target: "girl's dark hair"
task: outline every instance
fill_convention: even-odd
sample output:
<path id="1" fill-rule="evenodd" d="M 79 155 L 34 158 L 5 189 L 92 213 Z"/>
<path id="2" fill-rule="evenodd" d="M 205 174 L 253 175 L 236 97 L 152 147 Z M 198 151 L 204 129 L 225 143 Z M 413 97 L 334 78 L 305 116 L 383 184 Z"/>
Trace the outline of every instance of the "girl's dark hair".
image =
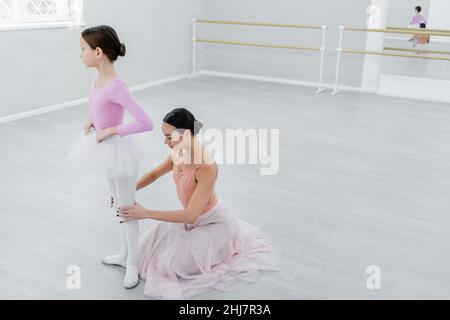
<path id="1" fill-rule="evenodd" d="M 420 26 L 420 28 L 426 28 L 426 24 L 425 23 L 421 23 Z"/>
<path id="2" fill-rule="evenodd" d="M 421 6 L 417 6 L 416 5 L 415 10 L 420 13 L 422 10 Z"/>
<path id="3" fill-rule="evenodd" d="M 126 48 L 125 44 L 121 42 L 116 32 L 112 27 L 105 25 L 101 25 L 93 27 L 87 29 L 82 32 L 82 37 L 89 45 L 92 49 L 101 48 L 103 52 L 112 62 L 116 61 L 119 56 L 125 56 L 126 52 Z"/>
<path id="4" fill-rule="evenodd" d="M 163 121 L 164 122 L 173 126 L 178 129 L 185 129 L 186 131 L 188 128 L 195 137 L 203 127 L 203 124 L 199 121 L 196 120 L 194 116 L 191 112 L 184 108 L 177 108 L 172 111 L 166 115 Z"/>

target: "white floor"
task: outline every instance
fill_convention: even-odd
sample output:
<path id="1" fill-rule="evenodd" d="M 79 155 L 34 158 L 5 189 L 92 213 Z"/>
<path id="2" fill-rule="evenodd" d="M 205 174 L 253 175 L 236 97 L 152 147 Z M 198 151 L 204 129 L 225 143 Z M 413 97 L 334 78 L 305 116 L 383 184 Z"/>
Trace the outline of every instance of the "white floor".
<path id="1" fill-rule="evenodd" d="M 159 126 L 147 139 L 154 148 L 154 158 L 162 160 L 167 153 L 159 128 L 164 115 L 174 107 L 186 106 L 210 128 L 280 128 L 280 173 L 275 176 L 264 177 L 259 174 L 259 166 L 222 165 L 218 193 L 234 210 L 236 216 L 259 226 L 277 247 L 281 268 L 280 273 L 266 273 L 254 284 L 241 283 L 236 290 L 228 293 L 213 292 L 197 297 L 201 299 L 389 299 L 450 298 L 450 224 L 449 219 L 450 197 L 450 105 L 381 97 L 373 95 L 344 92 L 337 96 L 314 95 L 312 88 L 209 77 L 202 77 L 144 90 L 136 95 Z M 0 299 L 143 299 L 144 283 L 129 292 L 122 287 L 123 270 L 100 265 L 100 258 L 117 250 L 119 243 L 118 226 L 108 206 L 108 191 L 92 181 L 82 181 L 64 169 L 65 146 L 85 122 L 87 105 L 0 125 L 0 175 L 2 182 L 0 189 Z M 169 209 L 180 207 L 171 181 L 169 176 L 138 195 L 138 201 L 150 208 Z M 377 264 L 381 269 L 382 290 L 369 291 L 366 286 L 366 268 Z M 74 264 L 81 268 L 82 290 L 68 290 L 66 268 Z M 153 222 L 147 221 L 141 230 L 151 227 Z"/>

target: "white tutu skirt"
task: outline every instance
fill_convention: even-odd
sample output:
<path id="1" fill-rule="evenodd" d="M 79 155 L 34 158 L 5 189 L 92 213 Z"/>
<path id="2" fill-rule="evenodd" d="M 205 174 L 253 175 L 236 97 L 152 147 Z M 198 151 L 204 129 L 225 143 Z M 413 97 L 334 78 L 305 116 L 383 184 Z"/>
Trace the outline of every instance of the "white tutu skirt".
<path id="1" fill-rule="evenodd" d="M 102 178 L 125 178 L 132 177 L 139 173 L 140 159 L 143 159 L 144 151 L 142 146 L 137 142 L 133 136 L 124 136 L 126 137 L 114 136 L 109 138 L 100 143 L 97 143 L 95 131 L 92 131 L 87 135 L 83 132 L 77 135 L 70 143 L 67 158 L 69 168 L 82 174 L 93 175 Z"/>

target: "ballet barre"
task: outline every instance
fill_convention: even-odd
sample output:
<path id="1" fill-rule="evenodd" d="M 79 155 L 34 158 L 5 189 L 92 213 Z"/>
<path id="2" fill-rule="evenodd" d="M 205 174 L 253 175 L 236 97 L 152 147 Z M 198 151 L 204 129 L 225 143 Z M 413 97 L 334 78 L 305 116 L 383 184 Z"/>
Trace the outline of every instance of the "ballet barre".
<path id="1" fill-rule="evenodd" d="M 268 44 L 264 44 L 248 42 L 225 41 L 220 40 L 216 40 L 204 39 L 200 38 L 195 41 L 204 43 L 225 44 L 230 45 L 249 46 L 267 48 L 273 48 L 290 49 L 305 50 L 316 51 L 320 51 L 320 47 L 306 47 L 302 46 L 284 45 Z"/>
<path id="2" fill-rule="evenodd" d="M 197 43 L 217 44 L 254 47 L 262 48 L 285 49 L 293 50 L 312 51 L 320 52 L 321 54 L 319 73 L 319 83 L 318 88 L 315 92 L 318 94 L 325 91 L 323 87 L 323 81 L 324 63 L 326 47 L 325 46 L 327 25 L 291 24 L 271 23 L 255 22 L 233 21 L 225 20 L 193 19 L 193 36 L 192 67 L 191 78 L 197 73 Z M 246 42 L 222 40 L 202 38 L 197 38 L 197 24 L 212 24 L 233 25 L 246 26 L 261 27 L 284 28 L 307 29 L 322 30 L 322 36 L 321 47 L 312 47 L 295 45 L 273 44 L 264 43 Z"/>
<path id="3" fill-rule="evenodd" d="M 411 52 L 424 53 L 437 54 L 446 55 L 450 55 L 450 51 L 429 50 L 423 49 L 424 50 L 418 49 L 410 49 L 404 48 L 388 47 L 384 47 L 384 50 L 389 51 Z"/>
<path id="4" fill-rule="evenodd" d="M 414 31 L 426 32 L 427 31 L 431 32 L 446 33 L 450 33 L 450 30 L 441 29 L 437 29 L 419 28 L 415 28 L 397 27 L 389 27 L 389 26 L 385 28 L 388 30 L 394 30 L 409 31 L 413 30 Z"/>
<path id="5" fill-rule="evenodd" d="M 337 56 L 336 71 L 335 75 L 334 88 L 331 94 L 336 96 L 340 91 L 338 85 L 339 76 L 341 59 L 342 53 L 365 55 L 389 56 L 394 57 L 410 58 L 431 60 L 450 61 L 450 58 L 442 57 L 437 57 L 424 55 L 410 54 L 394 53 L 382 51 L 359 50 L 345 49 L 342 48 L 343 38 L 344 31 L 369 32 L 387 33 L 404 34 L 414 35 L 418 34 L 444 36 L 450 37 L 450 32 L 432 31 L 418 31 L 418 29 L 407 28 L 403 29 L 380 29 L 358 28 L 340 26 L 339 41 L 338 40 Z M 417 52 L 423 52 L 423 50 L 417 50 Z M 402 49 L 400 48 L 389 48 L 392 49 Z M 403 50 L 396 50 L 401 52 Z M 407 51 L 414 51 L 413 49 Z"/>
<path id="6" fill-rule="evenodd" d="M 385 56 L 402 57 L 415 58 L 420 59 L 437 60 L 450 61 L 450 58 L 438 57 L 427 56 L 423 56 L 411 54 L 403 54 L 389 53 L 381 51 L 377 51 L 357 50 L 343 49 L 342 51 L 343 53 L 356 54 L 365 54 L 374 55 Z"/>
<path id="7" fill-rule="evenodd" d="M 414 34 L 425 35 L 446 36 L 450 36 L 450 32 L 446 32 L 428 31 L 423 31 L 428 29 L 415 29 L 411 28 L 403 29 L 377 29 L 361 28 L 343 27 L 345 31 L 367 32 L 389 33 L 392 34 L 401 34 L 416 35 Z"/>
<path id="8" fill-rule="evenodd" d="M 323 27 L 320 25 L 296 24 L 288 24 L 272 23 L 250 22 L 236 21 L 220 20 L 198 19 L 194 19 L 197 23 L 210 24 L 225 24 L 232 25 L 253 26 L 274 27 L 289 28 L 312 29 L 320 29 Z"/>

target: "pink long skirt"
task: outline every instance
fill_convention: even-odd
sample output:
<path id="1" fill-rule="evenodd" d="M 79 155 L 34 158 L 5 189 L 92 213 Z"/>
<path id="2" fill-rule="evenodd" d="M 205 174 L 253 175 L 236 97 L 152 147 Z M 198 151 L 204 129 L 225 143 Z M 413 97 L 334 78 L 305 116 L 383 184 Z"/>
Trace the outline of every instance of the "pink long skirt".
<path id="1" fill-rule="evenodd" d="M 141 279 L 146 279 L 145 296 L 157 299 L 188 299 L 211 290 L 228 291 L 233 288 L 237 279 L 252 282 L 257 280 L 261 270 L 274 271 L 279 270 L 277 260 L 273 253 L 272 245 L 263 235 L 259 229 L 246 222 L 234 218 L 226 204 L 220 201 L 213 209 L 199 217 L 195 224 L 189 225 L 161 222 L 147 232 L 141 237 L 139 245 L 139 271 Z"/>

